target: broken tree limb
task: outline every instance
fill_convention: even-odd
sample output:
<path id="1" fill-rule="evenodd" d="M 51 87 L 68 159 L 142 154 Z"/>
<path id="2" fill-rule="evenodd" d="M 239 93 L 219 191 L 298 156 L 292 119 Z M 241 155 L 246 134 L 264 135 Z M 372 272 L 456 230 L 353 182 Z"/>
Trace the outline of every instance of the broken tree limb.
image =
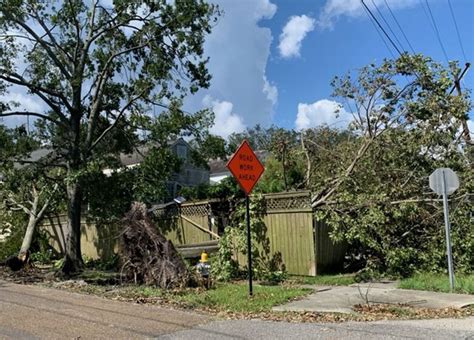
<path id="1" fill-rule="evenodd" d="M 187 217 L 183 215 L 180 215 L 180 217 L 202 231 L 207 233 L 213 236 L 217 239 L 220 239 L 220 236 L 217 234 L 203 227 L 197 223 L 193 221 Z"/>

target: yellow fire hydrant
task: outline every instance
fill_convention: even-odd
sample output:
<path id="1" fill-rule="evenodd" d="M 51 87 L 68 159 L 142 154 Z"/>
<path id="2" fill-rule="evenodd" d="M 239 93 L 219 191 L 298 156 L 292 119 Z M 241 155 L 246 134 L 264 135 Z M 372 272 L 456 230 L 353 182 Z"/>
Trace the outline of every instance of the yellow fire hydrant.
<path id="1" fill-rule="evenodd" d="M 209 288 L 209 277 L 210 265 L 208 262 L 208 255 L 205 250 L 201 253 L 201 257 L 198 264 L 196 265 L 196 269 L 199 275 L 201 276 L 203 284 L 206 288 Z"/>

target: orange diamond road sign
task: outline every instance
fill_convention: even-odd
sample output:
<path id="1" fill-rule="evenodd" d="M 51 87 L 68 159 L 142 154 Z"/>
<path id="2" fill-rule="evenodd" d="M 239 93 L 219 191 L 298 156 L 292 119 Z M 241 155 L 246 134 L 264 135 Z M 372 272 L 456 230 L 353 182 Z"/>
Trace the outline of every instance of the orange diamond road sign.
<path id="1" fill-rule="evenodd" d="M 244 192 L 248 196 L 264 171 L 264 168 L 258 159 L 246 140 L 244 140 L 228 162 L 227 167 L 230 171 Z"/>

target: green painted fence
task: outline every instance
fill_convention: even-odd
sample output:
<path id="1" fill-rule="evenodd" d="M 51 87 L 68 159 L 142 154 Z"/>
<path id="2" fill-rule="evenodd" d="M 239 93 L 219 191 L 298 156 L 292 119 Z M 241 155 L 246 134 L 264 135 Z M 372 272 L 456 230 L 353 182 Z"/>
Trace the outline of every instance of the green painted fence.
<path id="1" fill-rule="evenodd" d="M 342 268 L 346 247 L 342 244 L 336 244 L 329 238 L 330 227 L 323 222 L 315 222 L 314 213 L 311 207 L 311 193 L 307 191 L 299 191 L 264 195 L 265 203 L 265 212 L 263 218 L 270 247 L 270 255 L 280 252 L 288 274 L 313 276 L 326 272 L 335 271 Z M 246 257 L 240 254 L 236 254 L 236 258 L 241 265 L 247 265 Z"/>
<path id="2" fill-rule="evenodd" d="M 313 230 L 313 220 L 309 192 L 298 192 L 294 193 L 269 194 L 264 196 L 266 209 L 264 217 L 264 221 L 267 231 L 267 236 L 269 240 L 271 253 L 280 252 L 284 263 L 288 272 L 292 274 L 304 275 L 308 275 L 312 276 L 316 275 L 316 263 Z"/>
<path id="3" fill-rule="evenodd" d="M 196 244 L 208 242 L 215 239 L 211 234 L 201 230 L 205 229 L 215 234 L 218 234 L 217 226 L 211 222 L 209 201 L 201 201 L 182 204 L 180 207 L 172 206 L 167 208 L 159 209 L 154 211 L 156 225 L 166 238 L 172 241 L 176 245 Z M 178 218 L 178 216 L 183 216 L 183 218 Z"/>
<path id="4" fill-rule="evenodd" d="M 329 236 L 330 228 L 324 223 L 314 222 L 310 191 L 293 192 L 264 195 L 265 203 L 265 210 L 263 218 L 270 254 L 280 253 L 289 274 L 314 276 L 323 272 L 337 270 L 342 266 L 345 250 L 344 246 L 332 242 Z M 211 202 L 207 201 L 184 203 L 179 209 L 176 205 L 158 209 L 153 212 L 157 228 L 178 247 L 189 245 L 195 248 L 201 244 L 205 247 L 218 239 L 214 235 L 223 230 L 223 225 L 218 229 L 217 224 Z M 84 218 L 81 225 L 81 247 L 84 256 L 91 259 L 106 258 L 118 250 L 119 227 L 115 226 L 101 226 L 88 221 Z M 57 216 L 44 221 L 42 228 L 50 234 L 52 244 L 59 253 L 63 251 L 65 237 L 63 233 L 65 221 L 65 216 Z M 246 265 L 246 257 L 235 254 L 241 265 Z M 225 217 L 224 224 L 228 223 Z"/>

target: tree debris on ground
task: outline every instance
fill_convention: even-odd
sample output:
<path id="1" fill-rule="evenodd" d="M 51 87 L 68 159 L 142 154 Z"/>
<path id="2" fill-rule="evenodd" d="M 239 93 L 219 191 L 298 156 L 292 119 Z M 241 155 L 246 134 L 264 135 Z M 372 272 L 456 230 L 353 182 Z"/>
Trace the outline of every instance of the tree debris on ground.
<path id="1" fill-rule="evenodd" d="M 182 258 L 175 248 L 172 243 L 159 233 L 147 214 L 147 210 L 145 205 L 141 203 L 135 202 L 122 221 L 122 231 L 120 240 L 119 253 L 121 264 L 121 276 L 123 281 L 138 284 L 154 285 L 166 289 L 177 287 L 184 287 L 188 283 L 190 276 L 187 267 Z"/>
<path id="2" fill-rule="evenodd" d="M 8 267 L 13 271 L 18 271 L 20 270 L 27 264 L 28 260 L 28 252 L 27 252 L 18 256 L 14 255 L 11 256 L 5 259 L 5 261 L 0 262 L 0 266 L 4 266 Z"/>

